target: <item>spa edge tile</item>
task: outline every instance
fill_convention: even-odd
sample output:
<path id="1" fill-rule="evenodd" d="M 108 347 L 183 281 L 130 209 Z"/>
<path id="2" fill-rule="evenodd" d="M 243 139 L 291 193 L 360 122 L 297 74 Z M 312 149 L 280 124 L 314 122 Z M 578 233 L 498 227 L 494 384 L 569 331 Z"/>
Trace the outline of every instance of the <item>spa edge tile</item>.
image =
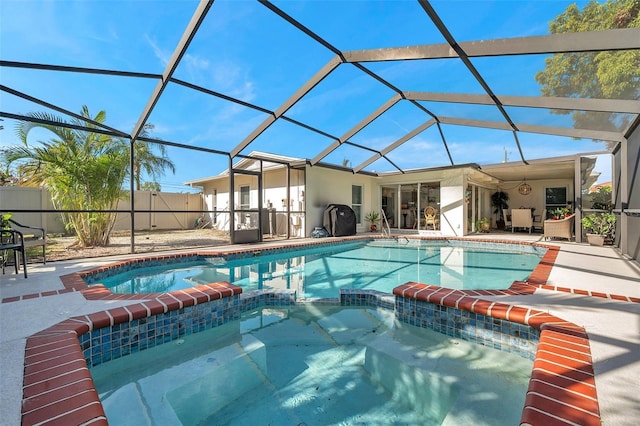
<path id="1" fill-rule="evenodd" d="M 445 306 L 453 307 L 457 307 L 459 301 L 464 298 L 464 294 L 456 290 L 454 290 L 447 295 L 441 300 L 441 304 Z"/>
<path id="2" fill-rule="evenodd" d="M 568 378 L 536 370 L 533 373 L 530 382 L 530 386 L 533 386 L 533 382 L 539 382 L 544 383 L 559 389 L 589 398 L 597 402 L 597 395 L 595 383 L 595 380 L 574 381 Z"/>
<path id="3" fill-rule="evenodd" d="M 550 359 L 536 358 L 534 361 L 533 370 L 538 369 L 550 373 L 565 377 L 572 380 L 580 382 L 585 381 L 592 380 L 594 376 L 592 368 L 590 366 L 582 365 L 581 368 L 573 368 L 568 366 L 563 363 L 559 363 L 554 359 Z"/>
<path id="4" fill-rule="evenodd" d="M 530 308 L 525 308 L 518 306 L 512 306 L 510 310 L 508 311 L 506 319 L 510 321 L 517 322 L 517 323 L 526 324 L 526 320 L 530 314 Z"/>
<path id="5" fill-rule="evenodd" d="M 111 325 L 118 324 L 125 322 L 129 322 L 131 320 L 129 311 L 123 307 L 119 307 L 113 308 L 107 311 L 109 315 L 112 319 Z"/>
<path id="6" fill-rule="evenodd" d="M 433 291 L 427 296 L 426 301 L 430 303 L 438 304 L 442 304 L 442 300 L 447 296 L 451 294 L 455 290 L 440 287 Z"/>
<path id="7" fill-rule="evenodd" d="M 164 293 L 155 299 L 162 303 L 166 306 L 166 311 L 172 311 L 177 310 L 182 308 L 183 306 L 182 302 L 177 298 L 169 293 Z"/>
<path id="8" fill-rule="evenodd" d="M 49 405 L 63 399 L 85 392 L 95 392 L 94 384 L 92 380 L 87 378 L 69 384 L 61 388 L 57 388 L 25 399 L 23 400 L 22 409 L 24 413 L 32 411 Z"/>
<path id="9" fill-rule="evenodd" d="M 481 299 L 477 299 L 475 303 L 474 303 L 472 307 L 472 311 L 479 314 L 486 315 L 489 311 L 490 307 L 496 302 L 493 302 Z"/>
<path id="10" fill-rule="evenodd" d="M 23 414 L 23 424 L 31 425 L 40 424 L 57 424 L 61 425 L 80 424 L 78 423 L 69 423 L 75 419 L 90 419 L 98 417 L 105 417 L 103 408 L 96 396 L 95 392 L 85 392 L 70 398 L 63 399 L 40 408 Z"/>
<path id="11" fill-rule="evenodd" d="M 143 302 L 143 303 L 125 306 L 123 309 L 128 312 L 130 319 L 127 321 L 135 320 L 147 317 L 152 311 L 145 306 L 148 302 Z M 162 309 L 162 305 L 158 304 L 161 308 Z"/>
<path id="12" fill-rule="evenodd" d="M 39 368 L 29 369 L 34 371 L 24 375 L 23 382 L 24 386 L 32 385 L 41 382 L 54 379 L 68 373 L 86 368 L 86 362 L 82 359 L 72 359 L 52 366 L 49 362 L 45 369 L 45 365 L 38 365 Z"/>
<path id="13" fill-rule="evenodd" d="M 547 344 L 577 351 L 590 352 L 589 340 L 587 336 L 583 338 L 569 335 L 569 336 L 559 331 L 545 330 L 541 337 L 540 342 L 543 342 Z"/>
<path id="14" fill-rule="evenodd" d="M 592 363 L 588 360 L 577 359 L 571 356 L 566 356 L 562 355 L 557 352 L 551 352 L 538 348 L 536 355 L 536 360 L 544 361 L 561 366 L 572 371 L 582 371 L 586 373 L 590 376 L 593 376 Z"/>
<path id="15" fill-rule="evenodd" d="M 529 384 L 528 393 L 534 393 L 539 395 L 543 395 L 547 398 L 561 402 L 563 404 L 572 406 L 588 412 L 598 413 L 599 411 L 597 400 L 594 396 L 581 394 L 572 390 L 559 387 L 537 380 L 532 380 Z"/>
<path id="16" fill-rule="evenodd" d="M 93 313 L 87 315 L 87 316 L 93 326 L 92 329 L 98 329 L 107 327 L 112 325 L 112 319 L 107 313 L 107 311 L 100 311 Z"/>
<path id="17" fill-rule="evenodd" d="M 165 312 L 166 306 L 156 300 L 150 300 L 141 303 L 140 305 L 130 305 L 128 308 L 132 310 L 132 314 L 135 310 L 136 313 L 135 316 L 144 311 L 148 312 L 147 316 L 151 316 L 159 314 Z"/>
<path id="18" fill-rule="evenodd" d="M 176 299 L 180 302 L 182 308 L 190 307 L 196 305 L 196 303 L 197 299 L 188 294 L 183 292 L 184 291 L 178 290 L 180 291 L 176 291 L 169 293 L 170 296 Z"/>
<path id="19" fill-rule="evenodd" d="M 23 386 L 23 399 L 35 396 L 56 389 L 61 389 L 71 384 L 87 378 L 92 379 L 88 369 L 86 366 L 82 369 L 77 369 L 55 377 L 50 379 Z"/>
<path id="20" fill-rule="evenodd" d="M 597 404 L 593 405 L 586 403 L 578 405 L 572 405 L 563 401 L 565 400 L 558 400 L 546 395 L 531 391 L 530 390 L 525 398 L 525 407 L 534 407 L 545 412 L 549 413 L 558 418 L 574 424 L 583 426 L 594 425 L 600 426 L 600 416 Z M 586 399 L 582 399 L 584 402 Z M 545 426 L 548 424 L 544 423 Z"/>
<path id="21" fill-rule="evenodd" d="M 494 318 L 507 319 L 507 315 L 511 308 L 511 305 L 509 305 L 501 303 L 496 303 L 491 306 L 489 314 Z"/>
<path id="22" fill-rule="evenodd" d="M 587 357 L 586 361 L 591 361 L 591 356 L 589 346 L 579 345 L 570 342 L 547 339 L 543 336 L 547 333 L 543 333 L 538 346 L 543 348 L 548 351 L 553 351 L 559 353 L 574 354 L 578 357 Z"/>
<path id="23" fill-rule="evenodd" d="M 521 419 L 520 426 L 559 426 L 576 425 L 576 423 L 571 423 L 551 413 L 541 410 L 536 407 L 525 407 L 523 411 L 523 415 Z M 582 426 L 601 426 L 598 418 L 598 422 L 586 423 L 577 423 Z"/>
<path id="24" fill-rule="evenodd" d="M 579 326 L 572 323 L 562 322 L 552 323 L 543 324 L 541 327 L 542 330 L 553 331 L 561 333 L 567 336 L 573 336 L 580 339 L 587 339 L 588 337 L 584 328 Z"/>
<path id="25" fill-rule="evenodd" d="M 204 303 L 210 301 L 210 298 L 208 294 L 202 291 L 195 287 L 193 288 L 189 288 L 181 290 L 180 291 L 185 294 L 195 299 L 196 303 L 197 304 Z"/>
<path id="26" fill-rule="evenodd" d="M 28 354 L 25 354 L 25 365 L 39 362 L 54 358 L 63 358 L 73 354 L 76 349 L 73 344 L 68 344 L 49 350 L 40 350 L 36 352 L 32 352 Z"/>

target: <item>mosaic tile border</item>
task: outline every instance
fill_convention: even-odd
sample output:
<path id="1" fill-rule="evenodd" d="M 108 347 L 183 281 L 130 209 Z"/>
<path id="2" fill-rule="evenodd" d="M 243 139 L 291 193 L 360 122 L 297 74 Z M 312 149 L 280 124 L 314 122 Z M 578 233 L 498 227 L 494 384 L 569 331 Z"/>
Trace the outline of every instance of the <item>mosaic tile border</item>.
<path id="1" fill-rule="evenodd" d="M 513 353 L 527 359 L 534 360 L 540 335 L 540 331 L 530 326 L 448 306 L 431 303 L 411 298 L 406 298 L 397 296 L 395 306 L 396 318 L 405 323 L 419 327 L 429 329 L 453 337 L 468 341 L 505 352 Z"/>

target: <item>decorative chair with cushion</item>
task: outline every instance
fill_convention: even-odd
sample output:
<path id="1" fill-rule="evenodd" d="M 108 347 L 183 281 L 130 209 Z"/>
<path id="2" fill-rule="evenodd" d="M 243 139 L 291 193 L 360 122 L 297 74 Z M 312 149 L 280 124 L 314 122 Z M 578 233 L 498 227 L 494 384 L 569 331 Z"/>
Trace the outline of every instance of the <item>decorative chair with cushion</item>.
<path id="1" fill-rule="evenodd" d="M 510 211 L 507 209 L 502 209 L 504 222 L 505 222 L 505 229 L 508 229 L 512 227 L 511 216 Z"/>
<path id="2" fill-rule="evenodd" d="M 424 222 L 425 229 L 429 229 L 429 226 L 431 226 L 433 230 L 436 230 L 438 225 L 437 211 L 434 207 L 430 206 L 428 206 L 424 211 L 425 223 Z"/>
<path id="3" fill-rule="evenodd" d="M 530 234 L 533 226 L 533 221 L 531 209 L 512 209 L 511 211 L 512 219 L 511 217 L 512 232 L 514 232 L 515 228 L 528 228 Z"/>
<path id="4" fill-rule="evenodd" d="M 534 216 L 533 225 L 534 229 L 537 229 L 542 230 L 543 226 L 543 224 L 546 218 L 547 211 L 545 208 L 540 216 L 536 215 Z"/>
<path id="5" fill-rule="evenodd" d="M 573 238 L 573 233 L 575 214 L 567 217 L 563 219 L 557 220 L 545 220 L 544 223 L 544 235 L 543 233 L 545 239 L 554 238 L 564 238 L 570 240 Z"/>

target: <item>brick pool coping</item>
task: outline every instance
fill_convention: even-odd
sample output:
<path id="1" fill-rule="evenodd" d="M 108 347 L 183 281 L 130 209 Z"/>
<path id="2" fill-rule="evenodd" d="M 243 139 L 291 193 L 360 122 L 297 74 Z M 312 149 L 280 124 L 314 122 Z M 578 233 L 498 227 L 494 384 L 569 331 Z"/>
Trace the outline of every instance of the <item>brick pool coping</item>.
<path id="1" fill-rule="evenodd" d="M 215 283 L 169 293 L 136 295 L 113 294 L 102 285 L 87 286 L 83 276 L 125 264 L 156 259 L 177 258 L 196 255 L 219 256 L 260 251 L 253 248 L 244 250 L 214 251 L 201 251 L 128 260 L 88 270 L 60 276 L 66 290 L 6 299 L 2 303 L 75 291 L 80 291 L 87 300 L 140 300 L 141 303 L 68 319 L 28 337 L 26 345 L 23 391 L 22 424 L 108 424 L 79 343 L 78 336 L 89 331 L 241 293 L 241 288 L 227 283 Z M 537 288 L 561 291 L 640 303 L 640 299 L 545 285 L 559 251 L 558 247 L 535 243 L 516 243 L 544 247 L 548 250 L 526 282 L 516 282 L 507 290 L 454 290 L 426 284 L 408 283 L 394 289 L 394 295 L 452 307 L 528 325 L 540 330 L 541 334 L 521 420 L 522 425 L 565 423 L 569 421 L 583 425 L 600 424 L 600 418 L 588 336 L 583 328 L 541 311 L 481 299 L 480 296 L 533 294 Z M 299 248 L 326 243 L 321 241 L 286 246 Z M 484 242 L 515 244 L 511 241 L 485 240 Z M 425 238 L 418 239 L 436 239 L 451 240 L 454 238 Z M 358 239 L 351 236 L 338 241 Z"/>

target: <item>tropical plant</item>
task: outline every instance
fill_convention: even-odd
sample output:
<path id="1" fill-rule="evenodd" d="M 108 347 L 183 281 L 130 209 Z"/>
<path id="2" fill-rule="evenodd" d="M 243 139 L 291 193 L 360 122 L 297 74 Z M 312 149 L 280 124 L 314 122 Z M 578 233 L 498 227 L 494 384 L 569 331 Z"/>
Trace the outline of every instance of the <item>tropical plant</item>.
<path id="1" fill-rule="evenodd" d="M 20 121 L 15 129 L 22 145 L 11 146 L 3 153 L 8 164 L 17 163 L 17 170 L 22 179 L 21 183 L 28 186 L 44 186 L 49 189 L 55 209 L 60 210 L 65 227 L 76 235 L 76 244 L 84 247 L 109 245 L 109 237 L 115 223 L 116 213 L 108 211 L 117 209 L 117 202 L 126 195 L 123 186 L 128 176 L 130 144 L 117 137 L 85 130 L 79 128 L 95 128 L 94 124 L 88 123 L 79 118 L 74 118 L 69 122 L 47 113 L 35 113 L 28 114 L 35 121 Z M 32 145 L 28 141 L 28 135 L 34 128 L 40 128 L 50 131 L 55 136 L 51 140 Z M 81 116 L 102 124 L 106 118 L 106 111 L 101 111 L 92 118 L 87 107 L 82 106 Z M 141 165 L 149 161 L 148 157 Z"/>
<path id="2" fill-rule="evenodd" d="M 12 214 L 10 213 L 0 213 L 0 229 L 8 229 L 10 228 L 10 224 L 9 220 L 12 216 Z"/>
<path id="3" fill-rule="evenodd" d="M 589 194 L 591 198 L 592 204 L 591 208 L 601 210 L 605 210 L 610 211 L 612 208 L 612 192 L 611 187 L 607 186 L 598 187 L 597 191 Z"/>
<path id="4" fill-rule="evenodd" d="M 371 211 L 365 216 L 365 220 L 370 223 L 371 230 L 373 230 L 377 229 L 377 223 L 380 222 L 381 218 L 380 213 L 376 211 Z"/>
<path id="5" fill-rule="evenodd" d="M 491 204 L 494 209 L 493 213 L 498 215 L 498 220 L 504 220 L 503 215 L 503 209 L 508 209 L 509 207 L 508 203 L 509 199 L 509 195 L 505 192 L 501 191 L 496 191 L 491 196 Z"/>
<path id="6" fill-rule="evenodd" d="M 490 221 L 488 218 L 484 217 L 479 219 L 476 222 L 476 230 L 477 232 L 481 232 L 488 233 L 490 229 Z"/>
<path id="7" fill-rule="evenodd" d="M 135 189 L 140 191 L 142 188 L 141 175 L 143 171 L 154 180 L 164 174 L 165 169 L 169 169 L 173 173 L 175 173 L 175 164 L 167 157 L 166 146 L 159 143 L 136 141 L 134 144 L 134 153 L 133 170 Z M 142 137 L 148 137 L 150 132 L 156 127 L 150 123 L 146 123 L 140 135 Z M 157 182 L 152 182 L 159 186 Z"/>
<path id="8" fill-rule="evenodd" d="M 589 234 L 603 235 L 607 235 L 612 232 L 615 226 L 616 218 L 612 213 L 606 212 L 599 212 L 590 214 L 582 218 L 581 222 L 584 230 Z"/>
<path id="9" fill-rule="evenodd" d="M 545 70 L 538 73 L 535 78 L 540 85 L 543 96 L 619 99 L 638 99 L 640 95 L 640 80 L 637 73 L 640 68 L 640 51 L 633 50 L 613 51 L 568 53 L 560 53 L 552 55 L 545 60 Z M 550 22 L 550 33 L 573 33 L 577 32 L 640 27 L 640 0 L 610 0 L 603 2 L 592 0 L 580 10 L 575 3 L 568 6 L 565 11 Z M 571 114 L 575 127 L 603 130 L 619 130 L 627 127 L 632 117 L 622 114 L 603 114 L 599 112 L 567 110 L 552 110 L 557 114 Z"/>

